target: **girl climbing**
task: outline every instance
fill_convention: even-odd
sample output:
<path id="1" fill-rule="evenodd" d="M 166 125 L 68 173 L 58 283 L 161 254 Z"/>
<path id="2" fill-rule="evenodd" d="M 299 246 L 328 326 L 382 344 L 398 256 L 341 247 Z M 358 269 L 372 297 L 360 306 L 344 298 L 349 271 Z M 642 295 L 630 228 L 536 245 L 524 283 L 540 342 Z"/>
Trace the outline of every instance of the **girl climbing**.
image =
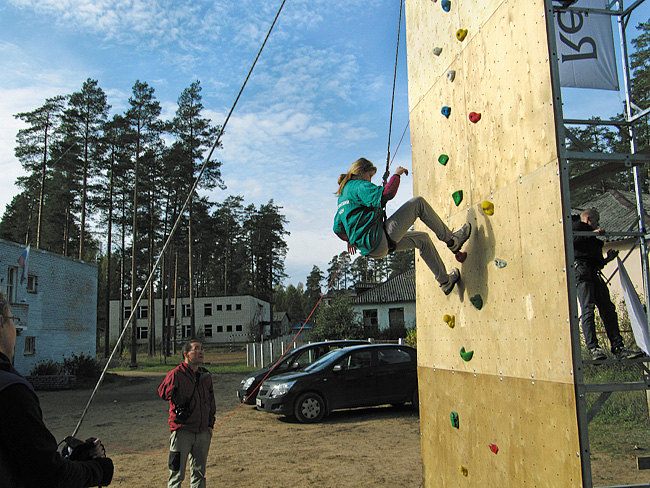
<path id="1" fill-rule="evenodd" d="M 455 267 L 448 273 L 428 234 L 420 231 L 408 231 L 418 217 L 426 224 L 440 240 L 446 243 L 449 250 L 455 253 L 459 251 L 471 234 L 471 223 L 465 223 L 458 231 L 452 232 L 441 220 L 424 198 L 418 196 L 409 200 L 384 222 L 383 217 L 383 206 L 396 195 L 402 174 L 408 175 L 408 170 L 399 166 L 385 188 L 370 182 L 378 169 L 368 160 L 363 157 L 352 164 L 347 174 L 341 174 L 338 180 L 338 209 L 335 216 L 333 229 L 337 236 L 348 243 L 348 252 L 354 254 L 358 248 L 362 255 L 374 258 L 382 258 L 390 252 L 418 248 L 422 258 L 433 273 L 445 295 L 450 294 L 460 277 L 460 271 Z"/>

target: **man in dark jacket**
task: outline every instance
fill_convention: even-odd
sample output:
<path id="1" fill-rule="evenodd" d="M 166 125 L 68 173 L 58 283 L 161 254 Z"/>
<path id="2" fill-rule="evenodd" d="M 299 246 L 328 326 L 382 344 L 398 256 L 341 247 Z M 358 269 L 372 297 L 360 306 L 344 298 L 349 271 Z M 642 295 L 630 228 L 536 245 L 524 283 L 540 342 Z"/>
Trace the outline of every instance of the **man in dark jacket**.
<path id="1" fill-rule="evenodd" d="M 644 354 L 639 351 L 632 351 L 626 348 L 619 330 L 618 318 L 615 306 L 611 300 L 608 288 L 601 275 L 602 268 L 617 257 L 618 252 L 610 249 L 604 258 L 602 251 L 604 243 L 595 236 L 605 232 L 599 228 L 599 214 L 595 208 L 583 211 L 580 217 L 580 221 L 573 221 L 573 230 L 593 233 L 588 236 L 574 236 L 574 246 L 577 292 L 582 312 L 581 324 L 586 344 L 593 360 L 606 359 L 606 354 L 599 346 L 598 340 L 595 329 L 595 310 L 597 306 L 611 346 L 611 351 L 617 359 L 633 358 Z"/>
<path id="2" fill-rule="evenodd" d="M 12 366 L 16 336 L 16 331 L 10 307 L 4 295 L 0 292 L 0 419 L 0 488 L 38 488 L 47 487 L 78 488 L 110 485 L 114 468 L 111 459 L 106 458 L 100 443 L 90 453 L 91 459 L 83 461 L 71 461 L 61 456 L 57 451 L 57 442 L 43 422 L 39 401 L 32 387 Z"/>
<path id="3" fill-rule="evenodd" d="M 171 432 L 170 441 L 169 467 L 170 471 L 168 488 L 180 488 L 185 475 L 186 462 L 189 455 L 191 470 L 191 488 L 206 488 L 206 465 L 215 419 L 216 405 L 211 375 L 206 369 L 200 366 L 204 360 L 204 351 L 201 342 L 191 341 L 183 346 L 184 362 L 168 373 L 158 390 L 160 397 L 169 401 L 169 424 Z"/>

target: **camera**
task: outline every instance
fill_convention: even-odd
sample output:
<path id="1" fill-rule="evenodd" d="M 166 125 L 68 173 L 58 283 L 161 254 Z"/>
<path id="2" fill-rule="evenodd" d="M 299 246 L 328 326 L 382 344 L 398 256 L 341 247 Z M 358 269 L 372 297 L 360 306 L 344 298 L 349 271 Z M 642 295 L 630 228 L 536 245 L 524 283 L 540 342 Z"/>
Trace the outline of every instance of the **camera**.
<path id="1" fill-rule="evenodd" d="M 187 422 L 192 412 L 192 410 L 187 406 L 176 406 L 173 410 L 174 414 L 175 412 L 177 422 L 182 424 Z"/>

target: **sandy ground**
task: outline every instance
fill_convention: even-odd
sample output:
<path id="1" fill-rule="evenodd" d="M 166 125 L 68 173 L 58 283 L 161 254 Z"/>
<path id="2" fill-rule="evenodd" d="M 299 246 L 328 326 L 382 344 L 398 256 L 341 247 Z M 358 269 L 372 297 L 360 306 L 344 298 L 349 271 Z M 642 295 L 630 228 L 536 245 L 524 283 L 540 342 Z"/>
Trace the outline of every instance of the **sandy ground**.
<path id="1" fill-rule="evenodd" d="M 422 487 L 422 464 L 420 454 L 419 416 L 411 407 L 382 407 L 335 412 L 320 424 L 304 425 L 290 419 L 258 411 L 249 405 L 238 408 L 235 391 L 243 375 L 221 374 L 213 377 L 217 402 L 217 428 L 214 433 L 207 469 L 208 486 L 260 488 L 293 487 Z M 157 388 L 165 375 L 128 373 L 102 385 L 82 425 L 78 438 L 96 436 L 101 438 L 116 467 L 112 486 L 139 487 L 166 487 L 169 431 L 167 421 L 168 404 L 157 397 Z M 46 423 L 58 441 L 73 432 L 92 390 L 79 389 L 70 391 L 38 393 Z M 190 486 L 188 477 L 182 486 Z"/>

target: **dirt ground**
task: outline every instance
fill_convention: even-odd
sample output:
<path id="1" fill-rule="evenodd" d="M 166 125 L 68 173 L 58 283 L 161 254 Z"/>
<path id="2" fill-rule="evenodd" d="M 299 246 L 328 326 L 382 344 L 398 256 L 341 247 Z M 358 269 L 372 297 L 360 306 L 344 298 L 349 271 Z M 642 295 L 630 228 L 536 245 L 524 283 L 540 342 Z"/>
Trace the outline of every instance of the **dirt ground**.
<path id="1" fill-rule="evenodd" d="M 369 408 L 335 412 L 320 424 L 304 425 L 292 420 L 256 410 L 249 405 L 237 409 L 236 389 L 243 374 L 218 374 L 213 376 L 217 403 L 217 428 L 214 432 L 207 468 L 208 486 L 266 488 L 306 486 L 313 487 L 422 487 L 422 469 L 418 415 L 410 406 Z M 166 487 L 169 431 L 167 421 L 168 404 L 157 397 L 157 388 L 164 374 L 124 373 L 118 377 L 111 374 L 98 392 L 78 434 L 79 438 L 100 437 L 116 467 L 112 486 L 139 487 Z M 46 424 L 58 440 L 72 433 L 90 396 L 91 388 L 67 391 L 38 393 Z M 189 475 L 182 486 L 189 486 Z"/>

